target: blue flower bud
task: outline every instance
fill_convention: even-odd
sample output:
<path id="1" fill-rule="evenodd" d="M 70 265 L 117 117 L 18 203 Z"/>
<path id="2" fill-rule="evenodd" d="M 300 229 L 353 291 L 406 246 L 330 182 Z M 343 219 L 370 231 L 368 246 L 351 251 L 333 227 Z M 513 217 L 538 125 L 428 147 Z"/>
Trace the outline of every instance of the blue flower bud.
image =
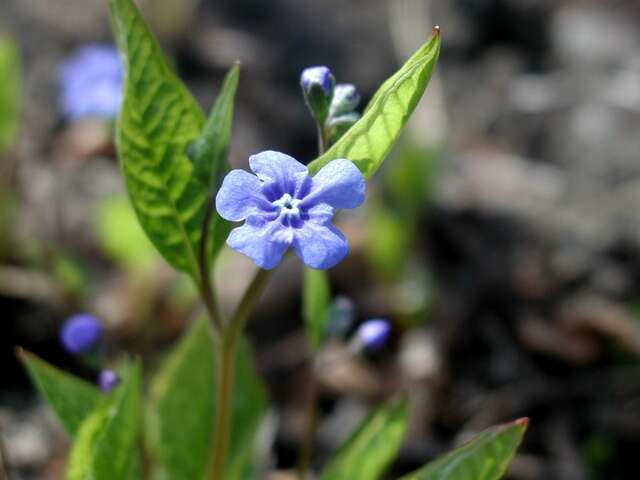
<path id="1" fill-rule="evenodd" d="M 60 331 L 60 341 L 64 349 L 68 352 L 74 354 L 90 351 L 100 340 L 102 333 L 102 326 L 96 318 L 88 314 L 78 314 L 71 317 L 65 322 Z"/>
<path id="2" fill-rule="evenodd" d="M 365 348 L 371 350 L 377 350 L 383 347 L 386 343 L 390 335 L 391 327 L 388 321 L 383 319 L 370 319 L 361 324 L 356 333 L 356 341 Z"/>
<path id="3" fill-rule="evenodd" d="M 335 86 L 333 97 L 330 105 L 329 116 L 332 117 L 336 117 L 353 112 L 358 106 L 360 102 L 360 96 L 355 86 L 351 84 L 340 84 Z"/>
<path id="4" fill-rule="evenodd" d="M 118 374 L 112 370 L 106 369 L 99 372 L 98 385 L 100 390 L 105 393 L 108 393 L 112 391 L 114 387 L 118 385 L 120 381 L 120 378 Z"/>
<path id="5" fill-rule="evenodd" d="M 305 101 L 313 116 L 318 122 L 324 122 L 328 115 L 330 103 L 334 92 L 335 80 L 329 69 L 325 66 L 316 66 L 305 69 L 301 74 L 300 81 Z"/>

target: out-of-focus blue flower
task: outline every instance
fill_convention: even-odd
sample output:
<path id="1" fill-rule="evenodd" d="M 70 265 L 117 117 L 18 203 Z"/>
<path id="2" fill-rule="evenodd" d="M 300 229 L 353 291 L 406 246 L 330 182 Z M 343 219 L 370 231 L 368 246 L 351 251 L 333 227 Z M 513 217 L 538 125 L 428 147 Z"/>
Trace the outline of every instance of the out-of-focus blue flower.
<path id="1" fill-rule="evenodd" d="M 325 66 L 316 66 L 305 69 L 301 74 L 300 81 L 305 101 L 314 118 L 321 123 L 324 122 L 328 115 L 330 103 L 334 93 L 335 80 L 330 70 Z"/>
<path id="2" fill-rule="evenodd" d="M 368 320 L 362 323 L 357 330 L 355 336 L 357 342 L 365 348 L 371 350 L 377 350 L 383 347 L 386 343 L 390 335 L 391 327 L 387 320 L 377 318 Z"/>
<path id="3" fill-rule="evenodd" d="M 114 371 L 109 369 L 105 369 L 99 373 L 98 382 L 98 386 L 101 391 L 105 393 L 108 393 L 112 391 L 114 387 L 118 385 L 120 381 L 119 375 Z"/>
<path id="4" fill-rule="evenodd" d="M 69 59 L 60 66 L 58 78 L 60 90 L 60 107 L 63 115 L 72 121 L 88 117 L 114 118 L 119 110 L 122 93 L 123 67 L 118 51 L 110 44 L 90 44 L 80 49 Z"/>
<path id="5" fill-rule="evenodd" d="M 60 331 L 60 340 L 64 349 L 70 353 L 75 354 L 92 350 L 100 340 L 102 333 L 102 326 L 96 318 L 89 314 L 82 313 L 70 317 L 63 325 Z"/>
<path id="6" fill-rule="evenodd" d="M 286 250 L 291 246 L 298 256 L 307 266 L 318 269 L 327 269 L 335 265 L 345 257 L 349 250 L 346 238 L 331 222 L 336 208 L 356 208 L 364 201 L 366 185 L 363 176 L 353 163 L 344 159 L 337 159 L 327 164 L 313 177 L 309 176 L 307 168 L 292 157 L 275 151 L 266 151 L 250 157 L 249 162 L 253 175 L 243 170 L 233 170 L 225 178 L 216 198 L 216 209 L 223 218 L 232 221 L 245 221 L 244 225 L 233 230 L 226 242 L 233 249 L 248 256 L 261 268 L 272 269 L 280 262 Z"/>

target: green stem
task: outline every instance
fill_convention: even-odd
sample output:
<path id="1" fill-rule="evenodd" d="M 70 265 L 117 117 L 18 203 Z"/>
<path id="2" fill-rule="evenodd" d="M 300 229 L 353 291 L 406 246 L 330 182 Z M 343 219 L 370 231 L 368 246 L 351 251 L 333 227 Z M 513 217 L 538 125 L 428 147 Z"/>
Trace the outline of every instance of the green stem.
<path id="1" fill-rule="evenodd" d="M 305 423 L 302 444 L 300 448 L 298 468 L 298 476 L 299 480 L 304 480 L 310 467 L 313 453 L 313 445 L 317 430 L 318 422 L 317 408 L 316 406 L 318 399 L 318 380 L 314 362 L 312 362 L 310 370 L 310 383 L 305 405 L 304 417 Z M 318 141 L 318 154 L 321 155 L 329 148 L 329 141 L 327 128 L 321 123 L 317 123 Z"/>
<path id="2" fill-rule="evenodd" d="M 247 319 L 264 288 L 270 275 L 270 271 L 264 270 L 259 270 L 247 288 L 234 314 L 228 324 L 224 327 L 218 365 L 217 378 L 216 403 L 212 460 L 212 480 L 225 480 L 225 471 L 227 454 L 230 441 L 232 412 L 232 403 L 234 386 L 236 351 Z"/>
<path id="3" fill-rule="evenodd" d="M 2 428 L 0 431 L 0 480 L 12 480 L 13 478 L 11 467 L 10 467 L 7 453 L 4 441 Z"/>
<path id="4" fill-rule="evenodd" d="M 198 263 L 200 278 L 199 286 L 200 293 L 215 331 L 221 334 L 223 327 L 220 312 L 211 279 L 211 273 L 209 267 L 208 242 L 210 231 L 210 226 L 213 215 L 214 206 L 213 197 L 207 203 L 205 214 L 202 225 L 201 235 L 199 249 Z"/>

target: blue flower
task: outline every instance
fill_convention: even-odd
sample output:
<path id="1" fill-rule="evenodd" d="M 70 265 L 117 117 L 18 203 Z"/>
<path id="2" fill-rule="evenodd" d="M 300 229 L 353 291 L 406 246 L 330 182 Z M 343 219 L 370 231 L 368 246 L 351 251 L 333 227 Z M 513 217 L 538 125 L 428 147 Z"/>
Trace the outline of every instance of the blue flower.
<path id="1" fill-rule="evenodd" d="M 334 91 L 335 80 L 329 69 L 325 66 L 317 66 L 305 69 L 301 74 L 300 81 L 305 102 L 313 116 L 319 123 L 324 123 L 328 115 L 330 104 Z"/>
<path id="2" fill-rule="evenodd" d="M 285 251 L 292 247 L 298 256 L 307 266 L 317 269 L 327 269 L 335 265 L 345 257 L 349 249 L 346 238 L 331 222 L 336 208 L 356 208 L 364 202 L 366 184 L 362 175 L 356 166 L 348 160 L 337 159 L 324 166 L 314 177 L 310 176 L 306 167 L 290 156 L 274 151 L 266 151 L 250 157 L 249 162 L 253 175 L 243 170 L 233 170 L 225 178 L 216 198 L 216 209 L 223 218 L 232 221 L 245 221 L 244 225 L 234 229 L 227 240 L 227 244 L 233 249 L 248 256 L 261 268 L 272 269 L 280 262 Z"/>
<path id="3" fill-rule="evenodd" d="M 91 44 L 82 48 L 68 60 L 61 65 L 58 77 L 60 92 L 60 107 L 64 116 L 71 120 L 76 120 L 88 117 L 112 118 L 116 116 L 120 107 L 123 76 L 123 66 L 117 50 L 109 44 Z"/>
<path id="4" fill-rule="evenodd" d="M 315 86 L 319 86 L 327 98 L 332 96 L 335 80 L 329 68 L 325 66 L 315 66 L 306 68 L 301 74 L 300 80 L 304 92 L 307 93 Z"/>
<path id="5" fill-rule="evenodd" d="M 118 385 L 120 381 L 119 375 L 113 370 L 106 369 L 101 371 L 100 371 L 98 379 L 98 386 L 101 391 L 105 393 L 108 393 L 112 391 L 114 387 Z"/>
<path id="6" fill-rule="evenodd" d="M 368 320 L 362 323 L 356 332 L 355 336 L 357 343 L 365 348 L 372 350 L 377 350 L 383 347 L 386 343 L 390 335 L 391 327 L 387 320 L 377 318 Z"/>
<path id="7" fill-rule="evenodd" d="M 78 314 L 71 317 L 65 322 L 60 331 L 60 341 L 64 349 L 68 352 L 74 354 L 90 351 L 100 340 L 102 333 L 102 327 L 100 323 L 96 318 L 89 314 Z"/>

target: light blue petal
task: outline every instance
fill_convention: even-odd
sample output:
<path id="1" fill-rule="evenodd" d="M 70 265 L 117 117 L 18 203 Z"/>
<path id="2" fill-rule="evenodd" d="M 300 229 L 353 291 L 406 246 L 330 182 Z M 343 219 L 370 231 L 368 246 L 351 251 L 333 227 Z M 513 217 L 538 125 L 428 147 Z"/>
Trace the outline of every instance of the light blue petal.
<path id="1" fill-rule="evenodd" d="M 246 219 L 249 216 L 256 213 L 273 211 L 276 208 L 268 202 L 261 192 L 262 185 L 259 179 L 255 176 L 243 170 L 233 170 L 226 175 L 216 197 L 216 209 L 222 218 L 231 221 L 238 221 Z"/>
<path id="2" fill-rule="evenodd" d="M 324 270 L 332 267 L 344 259 L 349 250 L 348 242 L 342 233 L 334 226 L 330 224 L 321 225 L 313 222 L 307 222 L 300 228 L 294 230 L 293 248 L 298 256 L 304 264 L 312 268 Z"/>
<path id="3" fill-rule="evenodd" d="M 338 159 L 329 163 L 325 166 L 312 178 L 313 184 L 310 192 L 304 200 L 303 204 L 308 205 L 312 205 L 320 203 L 325 203 L 335 208 L 353 208 L 357 207 L 363 203 L 365 196 L 366 184 L 363 176 L 359 170 L 351 161 L 343 159 Z"/>
<path id="4" fill-rule="evenodd" d="M 254 155 L 249 158 L 249 162 L 251 170 L 256 173 L 259 179 L 267 183 L 265 190 L 265 194 L 269 197 L 269 192 L 278 197 L 285 193 L 294 194 L 298 180 L 296 180 L 296 174 L 306 173 L 307 169 L 305 166 L 292 157 L 282 153 L 274 151 L 265 151 Z M 270 198 L 271 201 L 277 198 Z"/>
<path id="5" fill-rule="evenodd" d="M 234 250 L 247 256 L 253 260 L 259 267 L 268 270 L 273 268 L 279 264 L 283 255 L 292 243 L 293 237 L 292 230 L 283 226 L 279 221 L 268 221 L 259 216 L 251 216 L 244 225 L 233 230 L 227 240 L 228 246 Z"/>

